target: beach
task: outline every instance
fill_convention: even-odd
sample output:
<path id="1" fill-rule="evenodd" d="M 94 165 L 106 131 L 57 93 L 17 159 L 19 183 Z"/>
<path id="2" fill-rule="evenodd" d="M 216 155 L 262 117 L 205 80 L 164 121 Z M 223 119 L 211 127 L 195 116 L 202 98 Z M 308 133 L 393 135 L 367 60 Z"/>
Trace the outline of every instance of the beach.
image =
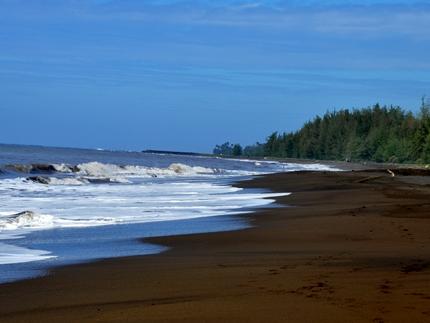
<path id="1" fill-rule="evenodd" d="M 56 268 L 48 276 L 0 285 L 0 322 L 7 322 L 291 322 L 430 322 L 430 177 L 413 174 L 391 176 L 386 170 L 338 172 L 297 172 L 266 175 L 235 184 L 240 187 L 269 189 L 275 192 L 291 192 L 291 195 L 276 198 L 280 207 L 260 210 L 250 215 L 239 215 L 248 219 L 253 227 L 242 230 L 144 239 L 148 242 L 170 247 L 167 251 L 154 255 L 120 258 Z"/>

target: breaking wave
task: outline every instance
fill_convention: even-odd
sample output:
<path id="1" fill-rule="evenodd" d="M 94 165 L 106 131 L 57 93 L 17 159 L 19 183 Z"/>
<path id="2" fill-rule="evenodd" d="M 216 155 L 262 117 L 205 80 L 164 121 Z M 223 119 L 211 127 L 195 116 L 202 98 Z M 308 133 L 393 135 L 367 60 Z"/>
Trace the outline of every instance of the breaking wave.
<path id="1" fill-rule="evenodd" d="M 197 166 L 189 166 L 184 164 L 176 163 L 171 164 L 168 168 L 162 168 L 138 166 L 120 166 L 112 164 L 106 164 L 98 162 L 91 162 L 89 163 L 80 164 L 75 167 L 78 169 L 77 173 L 84 176 L 103 177 L 128 176 L 150 177 L 169 176 L 184 176 L 207 175 L 216 173 L 217 171 L 213 169 Z M 60 165 L 57 171 L 64 169 L 65 165 Z"/>
<path id="2" fill-rule="evenodd" d="M 241 180 L 243 176 L 281 172 L 308 170 L 336 170 L 321 164 L 303 165 L 266 160 L 220 159 L 208 157 L 172 156 L 141 154 L 137 152 L 97 152 L 89 150 L 68 150 L 44 148 L 19 149 L 5 147 L 10 153 L 0 157 L 0 265 L 49 259 L 66 253 L 67 261 L 76 256 L 63 246 L 63 232 L 70 232 L 77 243 L 86 237 L 83 232 L 113 232 L 114 225 L 156 222 L 248 213 L 258 207 L 263 207 L 275 201 L 276 197 L 289 193 L 273 193 L 250 189 L 246 190 L 232 186 L 231 181 Z M 115 248 L 102 246 L 91 257 L 116 256 Z M 56 238 L 54 252 L 33 249 L 52 249 L 45 242 L 36 240 L 45 235 Z M 55 230 L 40 234 L 33 231 L 69 228 L 80 228 L 102 226 L 113 226 L 98 230 Z M 123 226 L 127 232 L 135 225 Z M 22 238 L 20 242 L 14 240 Z"/>
<path id="3" fill-rule="evenodd" d="M 54 219 L 52 215 L 42 214 L 38 214 L 34 212 L 30 211 L 24 211 L 19 213 L 11 214 L 6 214 L 0 215 L 0 228 L 6 230 L 15 230 L 21 228 L 31 228 L 33 229 L 42 228 L 44 229 L 53 226 L 53 219 Z"/>
<path id="4" fill-rule="evenodd" d="M 306 170 L 319 170 L 328 171 L 339 170 L 329 166 L 320 164 L 308 164 L 282 163 L 277 161 L 259 160 L 260 161 L 243 159 L 239 160 L 229 159 L 223 159 L 248 164 L 252 163 L 255 169 L 231 169 L 211 168 L 199 166 L 192 166 L 181 163 L 173 163 L 169 166 L 164 168 L 133 165 L 119 165 L 94 161 L 75 165 L 64 164 L 19 164 L 7 165 L 0 169 L 0 174 L 7 173 L 29 174 L 28 180 L 39 184 L 62 185 L 75 185 L 94 184 L 117 183 L 131 183 L 130 179 L 137 178 L 166 178 L 181 177 L 224 176 L 228 177 L 235 176 L 249 176 L 271 172 L 282 172 Z M 271 170 L 264 168 L 272 164 Z"/>
<path id="5" fill-rule="evenodd" d="M 27 174 L 32 175 L 25 178 L 25 182 L 30 182 L 47 185 L 75 185 L 121 183 L 125 184 L 132 183 L 132 178 L 164 178 L 183 177 L 220 176 L 242 176 L 259 174 L 257 172 L 211 168 L 199 166 L 191 166 L 180 163 L 173 163 L 169 166 L 165 168 L 130 165 L 118 165 L 93 161 L 76 165 L 58 164 L 36 164 L 22 165 L 18 164 L 5 166 L 5 170 L 10 172 Z"/>

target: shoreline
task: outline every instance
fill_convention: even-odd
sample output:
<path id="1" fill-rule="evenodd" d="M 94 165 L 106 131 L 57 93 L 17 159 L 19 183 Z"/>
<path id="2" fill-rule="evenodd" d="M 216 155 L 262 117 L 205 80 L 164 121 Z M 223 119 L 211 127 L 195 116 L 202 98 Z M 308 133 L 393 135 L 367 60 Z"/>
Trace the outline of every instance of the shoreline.
<path id="1" fill-rule="evenodd" d="M 39 244 L 43 241 L 55 240 L 49 245 L 44 244 L 43 248 L 47 253 L 48 259 L 39 261 L 10 263 L 0 265 L 0 287 L 5 284 L 40 278 L 45 276 L 59 268 L 101 261 L 105 259 L 113 259 L 129 257 L 138 257 L 162 253 L 168 248 L 164 246 L 143 241 L 152 237 L 161 237 L 241 230 L 249 226 L 247 219 L 238 215 L 228 215 L 224 215 L 154 222 L 136 223 L 79 228 L 67 228 L 36 231 L 18 239 L 24 240 L 28 243 L 19 246 L 25 248 L 37 249 L 39 247 L 29 244 L 35 241 Z M 59 239 L 66 251 L 62 253 L 56 249 L 55 254 L 48 253 Z M 78 242 L 80 236 L 91 237 L 91 240 L 84 244 Z M 8 244 L 17 243 L 15 239 L 1 241 Z M 99 247 L 103 241 L 103 248 Z"/>
<path id="2" fill-rule="evenodd" d="M 243 230 L 145 239 L 145 242 L 160 244 L 171 248 L 161 254 L 111 259 L 54 269 L 50 276 L 0 285 L 0 318 L 2 322 L 33 321 L 143 321 L 218 321 L 323 322 L 422 322 L 430 319 L 430 228 L 429 179 L 422 176 L 397 176 L 393 178 L 386 172 L 349 171 L 337 173 L 325 172 L 308 172 L 286 173 L 258 176 L 250 181 L 235 183 L 239 187 L 270 189 L 275 192 L 292 192 L 289 196 L 277 198 L 277 203 L 294 207 L 259 209 L 254 213 L 245 215 L 252 227 Z"/>

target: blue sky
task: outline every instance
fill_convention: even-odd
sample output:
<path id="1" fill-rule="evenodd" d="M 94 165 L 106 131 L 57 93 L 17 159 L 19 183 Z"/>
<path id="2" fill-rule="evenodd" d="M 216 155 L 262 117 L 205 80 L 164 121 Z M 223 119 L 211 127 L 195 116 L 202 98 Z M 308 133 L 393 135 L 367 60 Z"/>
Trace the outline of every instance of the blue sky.
<path id="1" fill-rule="evenodd" d="M 263 1 L 205 0 L 185 1 L 163 0 L 0 0 L 0 109 L 3 122 L 0 128 L 0 142 L 11 143 L 122 149 L 141 149 L 150 148 L 180 150 L 209 151 L 215 144 L 228 140 L 245 144 L 261 141 L 271 132 L 296 130 L 305 121 L 328 110 L 346 107 L 362 107 L 376 103 L 400 105 L 407 109 L 417 111 L 422 94 L 430 94 L 430 1 L 335 1 Z"/>

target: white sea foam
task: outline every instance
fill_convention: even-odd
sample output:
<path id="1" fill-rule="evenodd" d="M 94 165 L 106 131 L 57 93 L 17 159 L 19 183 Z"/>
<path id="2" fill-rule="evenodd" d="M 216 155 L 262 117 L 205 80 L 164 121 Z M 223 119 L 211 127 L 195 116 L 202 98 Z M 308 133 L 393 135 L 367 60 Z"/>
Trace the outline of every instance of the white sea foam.
<path id="1" fill-rule="evenodd" d="M 326 165 L 318 163 L 312 164 L 299 164 L 293 163 L 295 164 L 285 163 L 281 163 L 280 165 L 284 171 L 335 171 L 341 171 L 341 169 Z"/>
<path id="2" fill-rule="evenodd" d="M 338 169 L 325 165 L 316 163 L 312 164 L 284 163 L 266 160 L 260 161 L 244 159 L 223 159 L 238 162 L 252 163 L 256 168 L 252 170 L 225 169 L 211 168 L 199 166 L 192 166 L 180 163 L 173 163 L 169 166 L 165 168 L 151 167 L 131 165 L 126 165 L 122 166 L 111 164 L 96 162 L 83 163 L 78 165 L 74 168 L 72 166 L 64 164 L 55 164 L 53 165 L 58 172 L 65 173 L 74 173 L 81 178 L 73 185 L 80 185 L 84 183 L 89 183 L 88 179 L 96 178 L 97 179 L 104 179 L 109 182 L 128 183 L 130 178 L 173 177 L 214 176 L 251 176 L 270 172 L 269 170 L 262 171 L 258 169 L 260 166 L 265 167 L 268 165 L 274 165 L 272 172 L 281 171 L 316 170 L 338 171 Z M 51 184 L 58 185 L 62 185 L 61 180 L 53 180 Z"/>
<path id="3" fill-rule="evenodd" d="M 259 173 L 259 167 L 264 167 L 269 165 L 274 166 L 273 170 L 270 172 L 277 172 L 300 171 L 304 170 L 321 171 L 342 171 L 339 168 L 319 163 L 294 163 L 274 160 L 266 159 L 263 160 L 259 159 L 232 158 L 220 157 L 215 157 L 216 159 L 236 162 L 241 163 L 245 163 L 252 164 L 256 167 L 255 172 Z M 267 174 L 267 171 L 263 172 Z"/>
<path id="4" fill-rule="evenodd" d="M 289 193 L 264 193 L 253 191 L 246 191 L 221 182 L 220 178 L 242 175 L 251 175 L 269 172 L 266 164 L 275 165 L 272 171 L 315 170 L 334 170 L 324 165 L 283 164 L 278 162 L 260 161 L 252 161 L 253 167 L 231 170 L 187 165 L 180 163 L 173 163 L 169 167 L 121 166 L 106 163 L 94 162 L 80 164 L 75 167 L 64 164 L 53 164 L 58 173 L 45 177 L 42 184 L 22 177 L 0 179 L 0 240 L 10 239 L 10 234 L 25 235 L 31 231 L 58 228 L 69 228 L 188 219 L 249 212 L 249 209 L 269 204 L 278 197 Z M 15 247 L 6 242 L 0 242 L 0 264 L 31 261 L 45 259 L 55 256 L 41 250 L 14 249 L 16 253 L 10 252 Z"/>
<path id="5" fill-rule="evenodd" d="M 46 214 L 40 214 L 30 211 L 24 211 L 12 214 L 4 213 L 0 213 L 0 229 L 9 230 L 15 230 L 19 228 L 30 228 L 34 229 L 38 228 L 43 229 L 48 228 L 53 226 L 53 216 Z"/>
<path id="6" fill-rule="evenodd" d="M 28 262 L 44 260 L 56 257 L 47 251 L 38 250 L 20 247 L 0 242 L 0 265 L 5 264 L 23 263 Z"/>
<path id="7" fill-rule="evenodd" d="M 73 186 L 80 185 L 88 184 L 90 183 L 89 180 L 86 179 L 81 177 L 76 178 L 72 177 L 63 178 L 49 177 L 49 184 L 52 185 L 69 185 Z"/>
<path id="8" fill-rule="evenodd" d="M 122 176 L 127 177 L 151 177 L 174 176 L 185 176 L 206 175 L 215 173 L 214 169 L 197 166 L 189 166 L 184 164 L 176 163 L 171 164 L 168 168 L 163 168 L 149 167 L 128 165 L 124 166 L 120 166 L 112 164 L 108 164 L 97 162 L 86 163 L 77 165 L 78 171 L 77 173 L 83 176 L 98 177 L 102 177 L 109 178 Z M 63 170 L 65 168 L 58 168 Z"/>
<path id="9" fill-rule="evenodd" d="M 63 163 L 61 164 L 53 164 L 53 166 L 56 170 L 58 172 L 68 173 L 72 172 L 72 170 L 71 166 L 67 165 Z"/>
<path id="10" fill-rule="evenodd" d="M 243 193 L 242 189 L 224 185 L 201 182 L 179 183 L 145 183 L 133 185 L 66 186 L 56 189 L 50 186 L 37 184 L 27 185 L 21 182 L 9 180 L 10 188 L 15 188 L 7 194 L 2 194 L 0 201 L 5 211 L 0 212 L 0 229 L 4 230 L 31 229 L 45 229 L 59 227 L 80 227 L 113 224 L 146 222 L 185 219 L 233 213 L 237 214 L 240 209 L 253 207 L 270 203 L 269 199 L 286 194 L 268 193 Z M 16 196 L 17 189 L 21 193 Z"/>

